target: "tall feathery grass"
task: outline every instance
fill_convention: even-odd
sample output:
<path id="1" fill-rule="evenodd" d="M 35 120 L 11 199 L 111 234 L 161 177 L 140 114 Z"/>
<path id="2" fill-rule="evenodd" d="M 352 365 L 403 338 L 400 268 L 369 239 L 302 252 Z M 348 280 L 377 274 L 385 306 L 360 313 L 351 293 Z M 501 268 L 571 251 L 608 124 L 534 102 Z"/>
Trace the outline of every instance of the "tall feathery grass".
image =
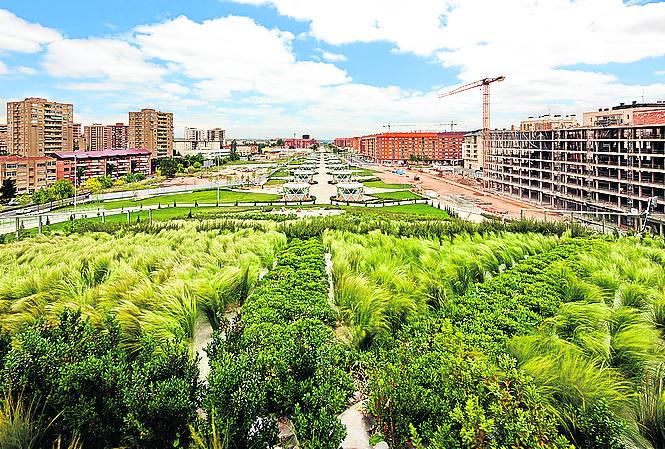
<path id="1" fill-rule="evenodd" d="M 648 447 L 664 447 L 665 403 L 663 392 L 665 354 L 663 336 L 665 310 L 665 250 L 659 245 L 643 245 L 638 239 L 623 239 L 601 245 L 597 250 L 581 255 L 575 269 L 562 269 L 558 272 L 559 292 L 563 303 L 556 315 L 543 321 L 538 334 L 513 337 L 508 348 L 518 360 L 522 368 L 534 377 L 548 395 L 552 407 L 560 411 L 587 410 L 601 402 L 610 405 L 611 411 L 626 423 L 623 441 Z M 569 428 L 575 427 L 577 412 L 561 414 L 562 425 Z"/>
<path id="2" fill-rule="evenodd" d="M 202 310 L 215 327 L 228 305 L 241 302 L 258 279 L 261 271 L 272 266 L 277 252 L 286 242 L 285 235 L 272 231 L 264 233 L 247 229 L 232 233 L 216 231 L 196 232 L 193 225 L 152 234 L 130 233 L 113 235 L 102 233 L 75 234 L 68 236 L 40 237 L 6 245 L 0 253 L 0 327 L 10 331 L 26 323 L 32 323 L 40 317 L 55 317 L 66 308 L 79 309 L 95 323 L 100 323 L 106 313 L 114 313 L 123 328 L 123 344 L 138 351 L 146 334 L 159 341 L 166 341 L 178 336 L 189 340 L 193 337 L 198 310 Z"/>
<path id="3" fill-rule="evenodd" d="M 451 239 L 399 238 L 376 230 L 364 235 L 340 231 L 325 231 L 324 242 L 332 254 L 335 300 L 342 324 L 340 334 L 354 347 L 366 347 L 383 334 L 401 325 L 409 315 L 425 311 L 430 307 L 437 307 L 440 303 L 462 295 L 477 282 L 482 282 L 531 255 L 547 251 L 556 245 L 559 237 L 536 234 L 519 235 L 506 233 L 481 235 L 461 234 Z"/>

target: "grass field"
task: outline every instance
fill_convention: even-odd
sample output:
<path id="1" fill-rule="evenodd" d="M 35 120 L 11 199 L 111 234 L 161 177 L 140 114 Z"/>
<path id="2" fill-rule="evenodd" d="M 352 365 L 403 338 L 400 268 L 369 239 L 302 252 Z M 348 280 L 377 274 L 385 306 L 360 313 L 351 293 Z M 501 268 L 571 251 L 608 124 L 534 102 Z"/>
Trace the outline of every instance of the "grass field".
<path id="1" fill-rule="evenodd" d="M 91 203 L 80 207 L 79 210 L 113 209 L 128 208 L 142 206 L 148 206 L 161 204 L 164 205 L 176 203 L 193 204 L 197 202 L 201 204 L 215 204 L 217 200 L 217 191 L 213 189 L 211 190 L 204 190 L 187 193 L 164 195 L 137 201 L 131 199 L 127 199 L 97 203 Z M 220 203 L 249 202 L 259 202 L 276 201 L 281 198 L 279 195 L 253 192 L 240 192 L 225 190 L 220 190 Z M 72 207 L 64 209 L 64 211 L 71 211 Z"/>
<path id="2" fill-rule="evenodd" d="M 278 171 L 271 175 L 274 177 L 286 177 L 290 175 L 285 171 Z"/>
<path id="3" fill-rule="evenodd" d="M 382 181 L 368 181 L 363 183 L 366 187 L 373 188 L 394 189 L 398 190 L 403 189 L 408 189 L 413 186 L 410 184 L 387 184 Z"/>
<path id="4" fill-rule="evenodd" d="M 369 212 L 376 213 L 386 212 L 391 213 L 408 213 L 416 215 L 423 215 L 438 218 L 449 218 L 448 213 L 444 210 L 439 209 L 425 204 L 408 204 L 410 205 L 388 206 L 379 208 L 357 207 L 341 207 L 350 212 L 361 212 L 365 213 Z"/>
<path id="5" fill-rule="evenodd" d="M 407 190 L 403 190 L 405 191 L 400 191 L 380 193 L 370 195 L 379 199 L 394 200 L 421 199 L 422 197 L 419 195 L 414 193 Z"/>
<path id="6" fill-rule="evenodd" d="M 276 186 L 281 185 L 285 183 L 285 180 L 279 179 L 270 179 L 263 185 L 266 186 Z"/>

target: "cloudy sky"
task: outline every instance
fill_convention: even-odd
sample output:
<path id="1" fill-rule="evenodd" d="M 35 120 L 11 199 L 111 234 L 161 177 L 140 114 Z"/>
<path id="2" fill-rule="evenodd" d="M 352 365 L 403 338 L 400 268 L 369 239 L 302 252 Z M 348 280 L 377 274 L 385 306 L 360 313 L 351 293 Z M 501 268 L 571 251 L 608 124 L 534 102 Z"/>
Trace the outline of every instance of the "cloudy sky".
<path id="1" fill-rule="evenodd" d="M 457 122 L 456 129 L 476 129 L 481 125 L 481 96 L 478 90 L 439 100 L 438 94 L 459 84 L 490 76 L 505 75 L 507 80 L 492 87 L 492 126 L 507 127 L 525 117 L 549 113 L 570 114 L 623 102 L 665 100 L 665 2 L 606 0 L 113 0 L 0 0 L 0 122 L 5 121 L 5 102 L 33 95 L 75 104 L 75 120 L 82 123 L 127 121 L 127 111 L 149 106 L 175 113 L 177 137 L 184 126 L 225 127 L 233 137 L 267 137 L 309 133 L 323 139 L 378 131 L 387 123 L 422 129 L 442 128 L 442 123 Z"/>

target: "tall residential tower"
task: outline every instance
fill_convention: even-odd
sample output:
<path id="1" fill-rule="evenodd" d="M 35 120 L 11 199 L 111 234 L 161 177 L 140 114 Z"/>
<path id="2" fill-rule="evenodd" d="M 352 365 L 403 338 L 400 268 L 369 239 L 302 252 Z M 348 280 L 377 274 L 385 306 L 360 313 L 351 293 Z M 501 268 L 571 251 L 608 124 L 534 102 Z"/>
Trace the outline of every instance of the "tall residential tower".
<path id="1" fill-rule="evenodd" d="M 144 148 L 150 150 L 152 157 L 173 157 L 173 141 L 174 137 L 173 128 L 173 113 L 157 111 L 153 109 L 143 109 L 139 112 L 129 112 L 128 144 L 130 148 Z"/>
<path id="2" fill-rule="evenodd" d="M 26 98 L 24 101 L 7 102 L 7 154 L 29 157 L 35 157 L 59 151 L 71 151 L 73 147 L 73 104 L 51 102 L 42 98 Z"/>

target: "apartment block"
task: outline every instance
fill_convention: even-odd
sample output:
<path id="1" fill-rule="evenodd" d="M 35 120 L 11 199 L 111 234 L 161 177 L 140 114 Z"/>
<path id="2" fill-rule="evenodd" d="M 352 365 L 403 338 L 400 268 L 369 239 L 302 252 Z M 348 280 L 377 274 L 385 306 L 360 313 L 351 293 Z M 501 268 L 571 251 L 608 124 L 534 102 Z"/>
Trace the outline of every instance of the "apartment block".
<path id="1" fill-rule="evenodd" d="M 143 109 L 139 112 L 129 112 L 128 143 L 128 148 L 144 148 L 149 150 L 153 157 L 173 157 L 173 152 L 174 133 L 173 126 L 173 113 L 157 111 L 153 109 Z"/>
<path id="2" fill-rule="evenodd" d="M 477 130 L 472 132 L 465 134 L 463 138 L 462 153 L 463 164 L 464 168 L 475 172 L 483 169 L 484 161 L 484 147 L 482 130 Z"/>
<path id="3" fill-rule="evenodd" d="M 115 123 L 115 124 L 105 126 L 105 132 L 104 143 L 105 149 L 128 149 L 128 126 L 123 123 Z"/>
<path id="4" fill-rule="evenodd" d="M 212 128 L 214 129 L 207 130 L 207 140 L 210 141 L 215 141 L 224 142 L 226 135 L 226 133 L 224 129 L 220 128 Z"/>
<path id="5" fill-rule="evenodd" d="M 101 124 L 95 124 L 84 127 L 84 135 L 87 146 L 86 151 L 99 151 L 107 149 L 105 140 L 106 134 L 106 127 Z"/>
<path id="6" fill-rule="evenodd" d="M 402 163 L 415 160 L 442 162 L 452 164 L 460 163 L 462 159 L 462 148 L 465 132 L 397 132 L 378 134 L 360 137 L 360 155 L 378 163 Z"/>
<path id="7" fill-rule="evenodd" d="M 303 135 L 302 138 L 290 138 L 284 139 L 284 147 L 292 149 L 306 149 L 318 144 L 318 142 L 316 139 L 312 139 L 309 135 Z"/>
<path id="8" fill-rule="evenodd" d="M 13 179 L 16 183 L 17 195 L 30 194 L 39 189 L 54 183 L 57 179 L 56 160 L 49 157 L 28 157 L 6 156 L 0 156 L 0 184 L 6 179 Z"/>
<path id="9" fill-rule="evenodd" d="M 648 104 L 625 104 L 584 114 L 584 125 L 576 127 L 555 127 L 534 130 L 522 127 L 518 130 L 491 132 L 485 175 L 489 188 L 505 194 L 554 208 L 566 210 L 627 213 L 646 210 L 651 198 L 657 198 L 653 218 L 665 224 L 665 102 Z M 635 220 L 625 219 L 626 224 Z"/>
<path id="10" fill-rule="evenodd" d="M 37 157 L 58 151 L 71 151 L 73 147 L 73 104 L 51 102 L 42 98 L 26 98 L 24 101 L 7 102 L 8 140 L 8 154 L 29 157 Z"/>
<path id="11" fill-rule="evenodd" d="M 87 145 L 82 126 L 80 123 L 73 123 L 73 151 L 86 151 Z"/>
<path id="12" fill-rule="evenodd" d="M 6 155 L 7 153 L 7 142 L 8 138 L 7 129 L 7 125 L 5 124 L 0 124 L 0 155 Z"/>
<path id="13" fill-rule="evenodd" d="M 106 150 L 83 152 L 59 152 L 52 154 L 56 161 L 57 179 L 69 179 L 74 183 L 77 171 L 82 171 L 79 181 L 82 185 L 87 179 L 109 175 L 115 180 L 129 173 L 142 173 L 146 176 L 150 176 L 151 164 L 151 151 L 144 149 L 127 149 L 123 150 Z"/>

